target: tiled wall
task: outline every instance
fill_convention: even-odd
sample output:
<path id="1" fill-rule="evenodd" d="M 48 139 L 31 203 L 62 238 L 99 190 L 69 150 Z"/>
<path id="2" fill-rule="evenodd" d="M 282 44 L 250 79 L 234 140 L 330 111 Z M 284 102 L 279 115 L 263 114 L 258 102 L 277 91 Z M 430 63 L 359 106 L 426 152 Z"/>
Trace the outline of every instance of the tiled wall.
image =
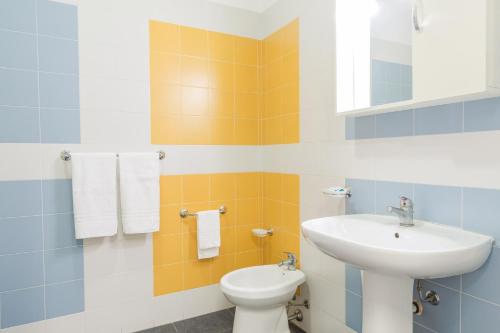
<path id="1" fill-rule="evenodd" d="M 448 104 L 437 106 L 367 116 L 351 117 L 346 119 L 346 139 L 363 139 L 393 137 L 414 136 L 472 132 L 498 130 L 500 129 L 500 98 L 482 99 L 481 100 Z"/>
<path id="2" fill-rule="evenodd" d="M 0 290 L 1 328 L 9 327 L 84 311 L 83 253 L 82 242 L 75 240 L 73 218 L 71 183 L 67 180 L 33 180 L 29 181 L 0 181 Z"/>
<path id="3" fill-rule="evenodd" d="M 286 257 L 283 252 L 291 252 L 296 254 L 300 265 L 300 209 L 299 205 L 300 197 L 300 187 L 299 176 L 294 174 L 264 173 L 263 180 L 263 219 L 265 228 L 272 228 L 274 233 L 272 237 L 268 237 L 264 239 L 264 264 L 271 264 L 276 263 Z"/>
<path id="4" fill-rule="evenodd" d="M 259 65 L 261 49 L 261 42 L 254 39 L 155 21 L 150 21 L 150 38 L 151 104 L 152 144 L 194 144 L 257 145 L 261 142 L 259 138 L 260 92 Z"/>
<path id="5" fill-rule="evenodd" d="M 228 173 L 226 174 L 204 174 L 161 177 L 161 227 L 159 232 L 153 235 L 154 256 L 155 295 L 159 295 L 218 283 L 222 276 L 233 269 L 262 264 L 262 247 L 259 239 L 252 236 L 251 229 L 262 227 L 262 173 Z M 191 216 L 183 219 L 179 217 L 180 208 L 185 208 L 193 212 L 210 209 L 216 209 L 222 205 L 226 206 L 227 212 L 221 215 L 221 241 L 220 256 L 212 259 L 198 260 L 197 249 L 196 218 Z"/>
<path id="6" fill-rule="evenodd" d="M 77 7 L 45 0 L 5 0 L 0 3 L 0 46 L 2 50 L 0 54 L 0 143 L 80 143 L 78 36 Z"/>
<path id="7" fill-rule="evenodd" d="M 299 112 L 300 108 L 299 99 L 299 20 L 296 19 L 280 29 L 263 40 L 263 85 L 264 109 L 262 118 L 263 124 L 263 133 L 262 140 L 263 144 L 283 144 L 298 143 L 300 139 Z"/>
<path id="8" fill-rule="evenodd" d="M 386 206 L 398 206 L 399 195 L 405 195 L 413 199 L 415 204 L 415 218 L 456 227 L 493 236 L 497 242 L 500 238 L 500 213 L 494 209 L 500 201 L 500 190 L 444 186 L 354 179 L 346 179 L 346 185 L 352 188 L 353 196 L 347 201 L 346 212 L 350 214 L 363 213 L 386 214 Z M 481 332 L 496 332 L 500 324 L 500 294 L 497 287 L 497 282 L 500 270 L 499 248 L 495 246 L 487 263 L 476 272 L 448 278 L 425 281 L 423 286 L 426 290 L 431 289 L 436 290 L 440 296 L 441 301 L 437 308 L 426 304 L 423 316 L 414 316 L 415 332 L 435 332 L 439 333 L 458 332 L 466 333 Z M 346 324 L 360 333 L 362 325 L 361 311 L 362 297 L 360 271 L 354 267 L 346 266 Z"/>
<path id="9" fill-rule="evenodd" d="M 259 40 L 156 21 L 150 21 L 150 69 L 151 91 L 151 143 L 156 144 L 184 144 L 251 145 L 285 143 L 296 143 L 299 139 L 298 19 L 263 40 Z"/>
<path id="10" fill-rule="evenodd" d="M 371 105 L 379 105 L 412 99 L 412 66 L 408 65 L 385 61 L 372 59 L 371 64 Z"/>

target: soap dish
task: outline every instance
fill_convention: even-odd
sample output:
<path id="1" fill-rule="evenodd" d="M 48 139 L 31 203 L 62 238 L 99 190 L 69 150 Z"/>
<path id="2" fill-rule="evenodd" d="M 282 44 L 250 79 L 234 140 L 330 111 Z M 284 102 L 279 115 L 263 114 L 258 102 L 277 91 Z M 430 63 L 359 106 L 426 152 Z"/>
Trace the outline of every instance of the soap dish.
<path id="1" fill-rule="evenodd" d="M 252 233 L 255 237 L 262 238 L 273 235 L 273 229 L 265 229 L 255 228 L 257 229 L 252 229 Z"/>
<path id="2" fill-rule="evenodd" d="M 330 187 L 326 189 L 322 190 L 323 194 L 332 196 L 336 197 L 340 197 L 349 198 L 352 196 L 351 189 L 347 187 L 340 187 L 336 186 L 338 187 Z"/>

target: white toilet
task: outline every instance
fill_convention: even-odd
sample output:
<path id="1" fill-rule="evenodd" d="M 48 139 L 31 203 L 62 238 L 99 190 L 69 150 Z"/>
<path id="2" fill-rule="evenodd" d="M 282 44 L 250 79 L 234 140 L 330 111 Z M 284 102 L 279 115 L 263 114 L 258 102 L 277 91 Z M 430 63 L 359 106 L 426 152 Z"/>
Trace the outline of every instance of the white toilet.
<path id="1" fill-rule="evenodd" d="M 306 280 L 304 273 L 299 270 L 288 270 L 277 265 L 264 265 L 240 269 L 226 274 L 221 280 L 221 290 L 230 302 L 236 305 L 236 309 L 233 333 L 290 333 L 286 308 L 287 303 L 292 299 L 296 291 L 296 288 Z"/>

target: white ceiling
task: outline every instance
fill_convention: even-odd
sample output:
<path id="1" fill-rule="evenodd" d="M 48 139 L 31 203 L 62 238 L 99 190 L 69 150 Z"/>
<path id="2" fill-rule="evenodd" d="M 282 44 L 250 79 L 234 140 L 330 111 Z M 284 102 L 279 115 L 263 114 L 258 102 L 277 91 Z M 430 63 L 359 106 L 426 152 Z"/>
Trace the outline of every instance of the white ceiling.
<path id="1" fill-rule="evenodd" d="M 262 13 L 274 4 L 278 0 L 208 0 L 208 1 L 217 3 L 222 4 L 228 6 L 234 7 L 251 11 L 259 13 Z"/>

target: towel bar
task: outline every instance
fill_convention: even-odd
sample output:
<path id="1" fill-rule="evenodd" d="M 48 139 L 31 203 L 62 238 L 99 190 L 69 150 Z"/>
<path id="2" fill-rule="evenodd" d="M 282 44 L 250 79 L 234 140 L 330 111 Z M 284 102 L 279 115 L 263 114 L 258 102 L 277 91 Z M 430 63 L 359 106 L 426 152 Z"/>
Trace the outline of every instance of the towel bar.
<path id="1" fill-rule="evenodd" d="M 191 216 L 195 216 L 198 214 L 196 213 L 192 213 L 187 210 L 187 209 L 184 208 L 180 210 L 179 214 L 181 218 L 185 218 Z M 220 214 L 225 214 L 226 212 L 227 211 L 225 206 L 223 205 L 218 208 Z"/>
<path id="2" fill-rule="evenodd" d="M 70 161 L 71 159 L 71 152 L 66 150 L 63 150 L 60 154 L 60 158 L 64 161 Z M 167 154 L 163 151 L 158 151 L 159 157 L 160 161 L 161 160 L 165 159 L 166 155 Z M 119 155 L 120 154 L 116 154 L 117 158 Z"/>

